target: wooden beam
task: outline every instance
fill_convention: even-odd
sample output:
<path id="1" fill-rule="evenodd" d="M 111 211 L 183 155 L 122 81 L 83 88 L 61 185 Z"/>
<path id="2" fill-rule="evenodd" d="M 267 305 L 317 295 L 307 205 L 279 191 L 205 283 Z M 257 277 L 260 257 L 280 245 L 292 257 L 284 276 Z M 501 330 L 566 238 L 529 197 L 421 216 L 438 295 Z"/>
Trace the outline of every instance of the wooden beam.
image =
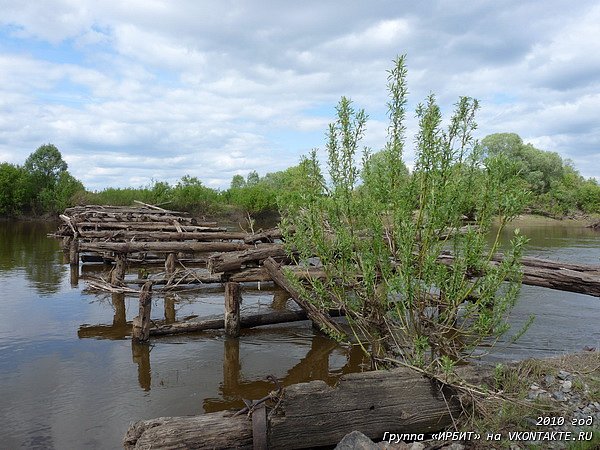
<path id="1" fill-rule="evenodd" d="M 152 301 L 152 282 L 148 281 L 143 287 L 140 293 L 139 302 L 139 315 L 133 319 L 132 340 L 137 343 L 146 342 L 149 340 L 150 332 L 150 320 Z"/>
<path id="2" fill-rule="evenodd" d="M 263 266 L 268 272 L 272 279 L 278 286 L 287 291 L 295 302 L 304 310 L 312 321 L 318 325 L 319 329 L 331 336 L 345 337 L 345 333 L 339 325 L 331 320 L 329 316 L 318 309 L 307 299 L 302 297 L 301 293 L 289 282 L 279 265 L 274 259 L 269 257 L 263 262 Z"/>

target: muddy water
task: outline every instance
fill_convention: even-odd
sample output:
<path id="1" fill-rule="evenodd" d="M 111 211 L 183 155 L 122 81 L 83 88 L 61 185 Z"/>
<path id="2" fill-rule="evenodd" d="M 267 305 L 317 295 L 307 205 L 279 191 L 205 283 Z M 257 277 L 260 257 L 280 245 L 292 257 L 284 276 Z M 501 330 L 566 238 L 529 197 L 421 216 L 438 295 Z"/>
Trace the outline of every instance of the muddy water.
<path id="1" fill-rule="evenodd" d="M 91 266 L 81 267 L 82 274 L 70 272 L 56 241 L 44 237 L 55 225 L 40 223 L 0 223 L 0 448 L 118 448 L 129 421 L 162 416 L 196 414 L 241 406 L 241 398 L 257 399 L 274 388 L 265 379 L 270 373 L 288 384 L 315 379 L 332 383 L 343 373 L 360 370 L 362 361 L 358 351 L 338 346 L 313 332 L 307 323 L 244 331 L 239 340 L 227 340 L 218 332 L 154 339 L 151 346 L 134 346 L 124 333 L 123 323 L 137 314 L 137 298 L 124 296 L 88 294 L 82 291 L 86 284 L 76 276 L 100 270 Z M 590 297 L 525 286 L 511 319 L 517 328 L 531 314 L 536 314 L 536 321 L 516 345 L 506 341 L 486 357 L 493 360 L 547 355 L 580 349 L 585 346 L 600 347 L 600 300 Z M 528 254 L 551 259 L 600 264 L 600 235 L 573 223 L 529 219 L 517 225 L 531 238 Z M 170 320 L 195 314 L 206 315 L 222 313 L 222 291 L 205 289 L 194 294 L 154 299 L 152 318 Z M 246 312 L 284 307 L 280 298 L 263 285 L 260 291 L 256 285 L 245 287 L 243 308 Z M 85 324 L 104 324 L 99 328 L 81 327 Z"/>

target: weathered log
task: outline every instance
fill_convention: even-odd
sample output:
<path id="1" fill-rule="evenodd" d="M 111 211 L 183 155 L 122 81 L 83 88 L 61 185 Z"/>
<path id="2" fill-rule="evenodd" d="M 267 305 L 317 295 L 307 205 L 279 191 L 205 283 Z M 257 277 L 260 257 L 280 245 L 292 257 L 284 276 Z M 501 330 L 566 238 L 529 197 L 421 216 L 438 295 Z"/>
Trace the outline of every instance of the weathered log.
<path id="1" fill-rule="evenodd" d="M 282 310 L 263 313 L 258 313 L 240 317 L 240 328 L 250 328 L 260 326 L 309 320 L 308 316 L 305 311 Z M 193 320 L 164 325 L 150 329 L 150 336 L 156 336 L 178 334 L 195 332 L 218 329 L 224 329 L 224 317 L 215 318 L 200 320 Z M 329 314 L 333 317 L 342 315 L 339 310 L 330 310 Z"/>
<path id="2" fill-rule="evenodd" d="M 167 256 L 165 262 L 165 271 L 167 275 L 171 275 L 175 273 L 177 262 L 177 257 L 175 253 L 174 252 L 170 252 Z"/>
<path id="3" fill-rule="evenodd" d="M 247 243 L 258 243 L 256 242 L 272 243 L 278 239 L 282 239 L 282 231 L 278 228 L 274 228 L 257 233 L 248 235 L 243 239 Z"/>
<path id="4" fill-rule="evenodd" d="M 180 226 L 180 231 L 172 223 L 166 222 L 79 222 L 76 226 L 80 229 L 91 229 L 100 230 L 115 229 L 138 230 L 146 230 L 184 232 L 193 232 L 226 231 L 226 228 L 218 227 L 211 222 L 205 224 L 201 223 L 193 226 L 188 225 Z"/>
<path id="5" fill-rule="evenodd" d="M 600 297 L 600 266 L 569 263 L 565 263 L 529 257 L 523 257 L 521 260 L 523 277 L 522 283 L 526 285 L 538 286 L 558 290 L 585 294 L 593 296 Z M 444 264 L 452 264 L 453 260 L 453 255 L 445 253 L 439 256 L 437 260 Z M 503 258 L 503 254 L 497 254 L 492 259 L 491 264 L 499 264 Z"/>
<path id="6" fill-rule="evenodd" d="M 80 245 L 80 251 L 90 251 L 97 252 L 110 251 L 122 253 L 139 252 L 149 251 L 170 253 L 173 252 L 200 253 L 215 252 L 229 252 L 252 248 L 254 247 L 246 243 L 224 242 L 82 242 Z"/>
<path id="7" fill-rule="evenodd" d="M 111 283 L 116 286 L 121 286 L 124 284 L 124 280 L 126 271 L 126 262 L 127 258 L 126 254 L 119 253 L 115 255 L 115 265 L 112 270 Z"/>
<path id="8" fill-rule="evenodd" d="M 257 248 L 238 252 L 225 253 L 211 256 L 208 262 L 208 267 L 211 273 L 236 271 L 240 269 L 245 265 L 251 263 L 256 263 L 270 257 L 281 259 L 285 259 L 287 255 L 283 245 L 277 244 L 258 244 Z"/>
<path id="9" fill-rule="evenodd" d="M 106 230 L 102 231 L 84 230 L 80 232 L 80 237 L 84 239 L 109 239 L 113 241 L 175 241 L 179 240 L 183 241 L 187 240 L 202 241 L 229 240 L 244 240 L 251 235 L 244 232 L 211 231 L 201 232 L 172 232 L 152 231 Z M 251 241 L 245 243 L 254 243 Z"/>
<path id="10" fill-rule="evenodd" d="M 306 299 L 302 297 L 301 293 L 288 281 L 279 265 L 273 258 L 269 257 L 263 262 L 263 266 L 268 272 L 274 282 L 280 287 L 288 292 L 292 298 L 302 309 L 306 311 L 309 318 L 323 331 L 329 335 L 339 336 L 344 337 L 345 333 L 339 325 L 332 321 L 330 317 L 321 311 Z"/>
<path id="11" fill-rule="evenodd" d="M 73 265 L 78 265 L 79 263 L 79 243 L 77 238 L 73 238 L 70 242 L 69 259 L 70 264 Z"/>
<path id="12" fill-rule="evenodd" d="M 150 334 L 150 320 L 152 300 L 152 282 L 148 281 L 143 287 L 140 293 L 139 304 L 139 315 L 133 319 L 132 338 L 133 341 L 139 343 L 148 341 Z"/>
<path id="13" fill-rule="evenodd" d="M 225 300 L 224 304 L 225 308 L 224 319 L 224 324 L 225 334 L 230 337 L 238 337 L 240 333 L 240 314 L 241 292 L 241 287 L 239 283 L 233 282 L 227 282 L 225 285 Z"/>
<path id="14" fill-rule="evenodd" d="M 268 420 L 268 445 L 272 448 L 296 449 L 336 445 L 344 435 L 353 430 L 360 430 L 373 440 L 381 440 L 385 432 L 396 433 L 426 433 L 440 430 L 452 424 L 452 415 L 459 415 L 461 408 L 449 389 L 443 389 L 435 382 L 412 370 L 402 368 L 389 371 L 377 371 L 344 375 L 334 389 L 322 381 L 297 384 L 286 388 L 283 399 L 273 415 Z M 251 422 L 243 414 L 232 418 L 231 413 L 220 412 L 193 417 L 165 418 L 137 422 L 130 427 L 124 439 L 125 449 L 148 448 L 252 448 Z M 236 433 L 233 441 L 231 433 Z"/>

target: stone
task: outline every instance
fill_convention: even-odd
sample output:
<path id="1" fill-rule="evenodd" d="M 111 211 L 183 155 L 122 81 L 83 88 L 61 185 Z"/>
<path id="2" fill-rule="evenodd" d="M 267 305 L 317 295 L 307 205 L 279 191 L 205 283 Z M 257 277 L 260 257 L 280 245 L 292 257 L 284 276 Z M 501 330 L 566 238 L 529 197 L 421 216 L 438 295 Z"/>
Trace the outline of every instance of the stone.
<path id="1" fill-rule="evenodd" d="M 379 445 L 375 444 L 372 440 L 365 435 L 359 431 L 352 431 L 352 432 L 344 436 L 335 448 L 335 450 L 350 450 L 354 449 L 363 450 L 379 450 Z"/>
<path id="2" fill-rule="evenodd" d="M 566 401 L 566 399 L 564 393 L 560 391 L 556 391 L 552 393 L 552 397 L 556 400 L 561 402 Z"/>
<path id="3" fill-rule="evenodd" d="M 547 375 L 544 379 L 545 383 L 548 385 L 550 385 L 554 383 L 555 381 L 555 377 L 552 375 Z"/>
<path id="4" fill-rule="evenodd" d="M 419 442 L 414 442 L 408 446 L 408 449 L 411 450 L 423 450 L 425 449 L 425 445 L 423 443 Z"/>
<path id="5" fill-rule="evenodd" d="M 572 382 L 568 380 L 566 381 L 564 381 L 561 387 L 561 390 L 566 393 L 571 391 L 572 389 Z"/>
<path id="6" fill-rule="evenodd" d="M 571 373 L 566 371 L 560 370 L 557 375 L 558 378 L 562 380 L 565 380 L 571 377 Z"/>

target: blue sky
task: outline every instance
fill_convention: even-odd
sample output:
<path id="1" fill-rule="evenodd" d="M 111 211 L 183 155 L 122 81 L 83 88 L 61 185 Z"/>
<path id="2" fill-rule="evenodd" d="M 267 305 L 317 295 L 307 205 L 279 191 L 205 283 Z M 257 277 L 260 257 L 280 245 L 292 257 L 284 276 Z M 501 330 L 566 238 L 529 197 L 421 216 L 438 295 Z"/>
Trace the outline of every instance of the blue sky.
<path id="1" fill-rule="evenodd" d="M 600 3 L 593 1 L 476 1 L 472 2 L 352 1 L 144 1 L 40 0 L 33 2 L 0 0 L 0 160 L 20 164 L 40 145 L 50 142 L 59 147 L 72 173 L 90 189 L 144 185 L 154 179 L 172 182 L 187 174 L 198 177 L 209 186 L 226 189 L 233 175 L 256 170 L 262 175 L 291 166 L 313 148 L 323 148 L 327 125 L 333 118 L 336 103 L 342 95 L 350 97 L 358 108 L 365 108 L 370 118 L 363 144 L 377 151 L 385 142 L 386 71 L 397 54 L 407 54 L 409 94 L 407 163 L 413 160 L 414 106 L 434 91 L 444 111 L 449 112 L 460 94 L 479 98 L 482 107 L 478 116 L 478 138 L 497 132 L 514 132 L 540 149 L 555 151 L 572 160 L 584 176 L 600 178 Z"/>

